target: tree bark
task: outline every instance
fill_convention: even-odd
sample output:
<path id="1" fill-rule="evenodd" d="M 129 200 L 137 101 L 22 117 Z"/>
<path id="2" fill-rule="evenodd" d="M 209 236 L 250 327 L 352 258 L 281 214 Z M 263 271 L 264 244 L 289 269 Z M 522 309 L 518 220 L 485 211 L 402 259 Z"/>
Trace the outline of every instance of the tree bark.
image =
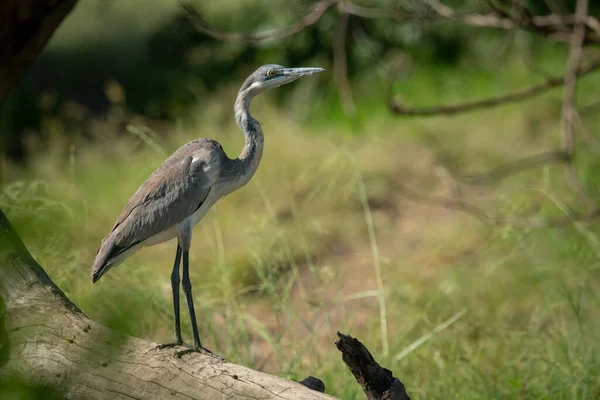
<path id="1" fill-rule="evenodd" d="M 407 393 L 403 384 L 398 379 L 394 377 L 391 371 L 382 367 L 377 363 L 368 350 L 359 340 L 338 332 L 338 339 L 335 344 L 342 354 L 343 360 L 353 374 L 365 393 L 368 400 L 411 400 Z"/>
<path id="2" fill-rule="evenodd" d="M 157 344 L 113 331 L 91 320 L 69 300 L 31 256 L 3 213 L 0 210 L 0 293 L 4 300 L 4 309 L 0 311 L 2 325 L 0 329 L 0 379 L 20 378 L 31 384 L 51 387 L 70 399 L 259 399 L 300 399 L 313 400 L 334 398 L 294 382 L 196 353 L 178 358 L 174 356 L 175 350 L 155 350 Z"/>
<path id="3" fill-rule="evenodd" d="M 52 36 L 55 30 L 76 4 L 78 0 L 1 0 L 0 5 L 0 102 L 9 94 L 19 81 L 22 75 L 37 57 Z"/>

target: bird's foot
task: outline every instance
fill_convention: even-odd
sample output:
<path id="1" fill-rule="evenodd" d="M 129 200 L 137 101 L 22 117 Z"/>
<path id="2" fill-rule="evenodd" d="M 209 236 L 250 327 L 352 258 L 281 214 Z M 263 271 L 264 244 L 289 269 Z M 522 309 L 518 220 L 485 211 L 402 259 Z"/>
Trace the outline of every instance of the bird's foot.
<path id="1" fill-rule="evenodd" d="M 186 347 L 189 349 L 193 349 L 193 346 L 183 343 L 183 341 L 175 341 L 177 342 L 163 344 L 156 346 L 155 350 L 160 350 L 169 348 L 178 347 Z"/>
<path id="2" fill-rule="evenodd" d="M 199 353 L 207 355 L 212 357 L 220 361 L 225 361 L 225 359 L 221 356 L 213 353 L 209 350 L 201 346 L 196 347 L 192 347 L 188 348 L 188 349 L 176 352 L 175 355 L 176 357 L 180 358 L 184 355 L 192 353 Z"/>

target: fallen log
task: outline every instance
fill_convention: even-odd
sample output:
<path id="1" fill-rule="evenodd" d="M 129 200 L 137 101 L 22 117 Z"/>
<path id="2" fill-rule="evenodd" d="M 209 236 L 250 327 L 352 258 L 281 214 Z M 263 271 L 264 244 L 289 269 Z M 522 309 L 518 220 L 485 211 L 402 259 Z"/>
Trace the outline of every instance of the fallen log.
<path id="1" fill-rule="evenodd" d="M 5 303 L 0 313 L 0 379 L 20 379 L 33 385 L 53 388 L 69 399 L 291 399 L 317 400 L 334 398 L 301 384 L 197 353 L 186 355 L 181 358 L 174 357 L 175 350 L 155 350 L 157 344 L 111 330 L 91 320 L 63 294 L 29 253 L 4 214 L 0 210 L 0 293 Z"/>

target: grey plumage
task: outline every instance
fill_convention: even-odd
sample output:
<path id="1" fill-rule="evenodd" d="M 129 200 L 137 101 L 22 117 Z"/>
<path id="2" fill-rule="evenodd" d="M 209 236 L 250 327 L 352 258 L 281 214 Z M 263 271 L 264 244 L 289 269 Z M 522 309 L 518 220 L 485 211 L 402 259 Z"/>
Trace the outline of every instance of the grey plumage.
<path id="1" fill-rule="evenodd" d="M 198 337 L 191 293 L 191 286 L 187 272 L 188 255 L 193 227 L 217 200 L 243 186 L 251 179 L 261 160 L 264 142 L 261 126 L 249 113 L 250 101 L 258 94 L 323 70 L 319 68 L 285 68 L 279 65 L 268 64 L 259 68 L 247 78 L 240 88 L 234 107 L 236 120 L 245 137 L 244 147 L 238 158 L 230 159 L 219 143 L 211 139 L 200 138 L 187 143 L 176 151 L 154 171 L 129 200 L 111 231 L 103 240 L 97 253 L 91 271 L 92 282 L 96 282 L 109 270 L 143 247 L 150 246 L 178 237 L 178 249 L 172 276 L 173 297 L 175 313 L 175 346 L 182 343 L 179 325 L 179 262 L 183 254 L 183 285 L 191 317 L 194 336 L 194 349 L 207 351 L 201 345 Z"/>
<path id="2" fill-rule="evenodd" d="M 217 180 L 219 168 L 226 156 L 220 144 L 214 140 L 201 138 L 190 142 L 180 148 L 158 167 L 133 195 L 123 210 L 112 230 L 103 241 L 92 268 L 92 278 L 94 283 L 112 267 L 125 259 L 121 255 L 132 250 L 150 238 L 180 223 L 195 212 L 203 203 Z M 168 235 L 167 241 L 176 236 Z"/>

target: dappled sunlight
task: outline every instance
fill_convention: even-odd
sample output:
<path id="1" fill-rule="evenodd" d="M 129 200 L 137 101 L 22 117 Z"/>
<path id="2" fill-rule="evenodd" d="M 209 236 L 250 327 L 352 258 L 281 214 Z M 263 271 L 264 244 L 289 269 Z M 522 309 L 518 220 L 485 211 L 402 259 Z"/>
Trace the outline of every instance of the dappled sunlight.
<path id="1" fill-rule="evenodd" d="M 533 332 L 547 330 L 548 324 L 573 318 L 566 295 L 589 285 L 594 269 L 575 261 L 561 266 L 551 254 L 552 233 L 526 234 L 483 227 L 479 221 L 455 211 L 419 204 L 403 197 L 394 185 L 401 184 L 431 195 L 448 195 L 446 186 L 435 176 L 435 155 L 412 136 L 393 136 L 367 132 L 360 138 L 341 138 L 326 130 L 305 133 L 302 127 L 264 106 L 260 108 L 267 146 L 260 170 L 248 186 L 222 199 L 195 230 L 191 255 L 191 272 L 202 337 L 228 359 L 272 372 L 288 374 L 309 369 L 335 388 L 351 382 L 350 377 L 328 379 L 331 369 L 339 369 L 333 349 L 326 345 L 338 329 L 366 337 L 369 348 L 381 351 L 380 313 L 377 298 L 377 278 L 364 211 L 356 191 L 357 183 L 352 157 L 360 168 L 381 260 L 390 360 L 402 353 L 402 371 L 418 387 L 434 388 L 420 369 L 468 368 L 474 374 L 476 365 L 492 374 L 500 373 L 499 365 L 516 362 L 501 355 L 511 351 L 497 344 L 499 339 L 515 347 L 546 348 L 550 342 L 572 334 L 563 322 L 538 338 Z M 140 151 L 124 152 L 135 140 L 124 136 L 101 152 L 94 147 L 82 147 L 77 153 L 75 176 L 57 174 L 47 184 L 49 193 L 73 215 L 62 228 L 69 239 L 53 246 L 71 249 L 67 253 L 31 248 L 56 282 L 86 313 L 111 327 L 160 342 L 171 339 L 170 273 L 176 243 L 172 241 L 141 251 L 113 271 L 98 285 L 92 287 L 88 277 L 90 263 L 101 239 L 114 222 L 128 196 L 162 160 L 162 155 L 149 146 Z M 239 136 L 222 134 L 222 128 L 203 121 L 203 134 L 220 140 L 232 157 L 240 146 Z M 412 350 L 409 344 L 461 310 L 465 310 L 453 324 Z M 159 145 L 168 151 L 193 138 L 195 130 L 191 127 Z M 535 365 L 534 351 L 521 363 Z M 585 319 L 580 328 L 589 331 L 591 319 Z M 38 165 L 40 176 L 54 170 Z M 182 319 L 184 332 L 189 328 L 186 317 Z M 582 348 L 576 346 L 568 350 L 577 354 Z M 226 128 L 236 133 L 234 124 Z M 575 368 L 588 368 L 585 362 Z"/>
<path id="2" fill-rule="evenodd" d="M 361 339 L 379 362 L 403 380 L 413 398 L 593 398 L 599 391 L 600 302 L 600 222 L 573 220 L 582 207 L 565 177 L 563 163 L 547 163 L 504 177 L 508 163 L 560 148 L 562 88 L 554 88 L 535 98 L 480 112 L 422 118 L 399 117 L 386 108 L 384 91 L 390 86 L 396 101 L 410 108 L 445 105 L 518 90 L 546 79 L 518 56 L 499 55 L 473 44 L 452 64 L 430 48 L 415 56 L 415 66 L 395 82 L 383 79 L 384 62 L 350 65 L 357 113 L 344 115 L 326 52 L 300 56 L 300 61 L 322 61 L 326 71 L 313 81 L 300 81 L 284 95 L 273 92 L 254 100 L 251 111 L 265 132 L 264 154 L 258 172 L 246 186 L 219 200 L 194 230 L 190 252 L 190 273 L 202 343 L 232 362 L 296 380 L 311 374 L 323 380 L 329 393 L 348 400 L 363 398 L 350 373 L 346 370 L 333 343 L 339 330 Z M 6 180 L 0 191 L 0 204 L 33 255 L 67 296 L 93 320 L 121 332 L 162 343 L 172 340 L 173 309 L 170 278 L 177 240 L 142 249 L 93 285 L 88 274 L 98 247 L 137 188 L 176 148 L 200 136 L 217 140 L 231 159 L 240 153 L 244 139 L 233 117 L 233 102 L 246 69 L 264 58 L 293 57 L 277 46 L 245 50 L 237 43 L 191 46 L 198 34 L 188 26 L 177 42 L 169 36 L 180 22 L 169 2 L 159 2 L 162 13 L 152 12 L 144 29 L 124 26 L 117 39 L 130 30 L 141 38 L 152 28 L 152 63 L 130 82 L 96 76 L 97 84 L 117 92 L 116 99 L 71 120 L 65 111 L 42 112 L 36 132 L 23 131 L 23 162 L 0 159 Z M 92 6 L 83 6 L 76 12 L 82 20 L 59 31 L 50 49 L 60 66 L 64 51 L 81 46 L 74 33 L 92 14 Z M 589 150 L 575 160 L 584 187 L 597 195 L 598 167 L 594 152 Z M 557 45 L 539 50 L 537 61 L 548 76 L 562 72 L 566 51 Z M 229 0 L 207 7 L 206 14 L 230 28 L 244 16 L 222 18 L 240 5 Z M 577 96 L 592 102 L 600 89 L 600 80 L 592 74 L 581 78 Z M 561 229 L 513 226 L 530 218 L 564 217 Z M 331 38 L 316 27 L 321 34 L 288 46 L 330 46 Z M 182 301 L 181 321 L 184 341 L 189 342 L 190 322 Z M 113 10 L 127 19 L 134 9 L 122 3 Z M 589 116 L 580 127 L 597 130 L 598 116 Z M 174 54 L 164 66 L 154 59 L 168 49 Z M 91 40 L 96 23 L 82 33 L 81 43 Z M 251 0 L 244 7 L 263 11 L 267 6 Z M 224 63 L 223 70 L 201 64 L 205 61 Z M 583 139 L 576 146 L 590 146 L 596 139 Z M 48 101 L 68 95 L 44 93 Z M 304 11 L 306 4 L 295 3 L 291 8 Z M 499 47 L 497 38 L 484 43 Z M 406 42 L 406 53 L 417 52 Z"/>
<path id="3" fill-rule="evenodd" d="M 398 192 L 398 184 L 432 195 L 448 195 L 448 189 L 435 174 L 435 154 L 412 136 L 383 135 L 379 132 L 367 132 L 359 138 L 343 138 L 328 130 L 306 133 L 303 127 L 263 105 L 260 110 L 266 141 L 264 160 L 254 180 L 246 187 L 221 200 L 195 230 L 191 254 L 191 272 L 202 338 L 229 360 L 293 377 L 298 370 L 321 376 L 330 387 L 340 388 L 352 378 L 330 376 L 341 368 L 329 343 L 337 330 L 365 337 L 367 346 L 381 352 L 380 312 L 377 297 L 377 273 L 382 273 L 390 359 L 381 361 L 387 365 L 402 353 L 401 368 L 415 386 L 414 392 L 423 396 L 436 389 L 422 369 L 444 372 L 449 367 L 502 375 L 502 365 L 520 362 L 522 368 L 537 368 L 536 351 L 544 351 L 553 340 L 565 340 L 573 334 L 565 321 L 574 319 L 569 303 L 573 290 L 584 290 L 588 314 L 578 322 L 585 333 L 595 326 L 592 306 L 600 300 L 588 287 L 595 278 L 594 259 L 583 254 L 564 266 L 553 254 L 562 249 L 555 246 L 552 232 L 527 233 L 486 227 L 469 215 L 412 201 Z M 103 235 L 109 230 L 128 197 L 164 157 L 150 145 L 133 152 L 136 138 L 123 136 L 102 150 L 86 145 L 77 150 L 75 175 L 56 173 L 53 159 L 37 162 L 36 175 L 45 177 L 48 194 L 72 216 L 58 226 L 65 239 L 59 242 L 45 242 L 47 226 L 39 236 L 29 236 L 31 250 L 66 294 L 90 316 L 121 331 L 160 342 L 171 339 L 170 272 L 176 244 L 172 241 L 140 251 L 92 287 L 88 277 L 90 264 Z M 382 270 L 374 269 L 373 253 L 352 159 L 361 170 Z M 203 135 L 220 140 L 231 157 L 240 149 L 240 135 L 222 134 L 223 127 L 203 119 Z M 194 137 L 193 127 L 159 143 L 166 153 Z M 409 345 L 464 308 L 457 321 L 413 349 Z M 585 233 L 572 236 L 589 253 Z M 18 227 L 20 211 L 7 209 Z M 528 357 L 517 351 L 521 345 L 532 348 Z M 514 356 L 504 357 L 513 350 L 501 346 L 499 340 L 515 348 Z M 575 356 L 583 350 L 580 344 L 568 349 Z M 505 128 L 486 128 L 491 136 Z M 584 371 L 590 361 L 573 366 Z M 184 333 L 189 329 L 187 318 L 182 319 Z M 478 143 L 489 136 L 479 131 Z M 234 123 L 226 129 L 236 134 Z M 456 128 L 449 124 L 448 135 Z"/>

